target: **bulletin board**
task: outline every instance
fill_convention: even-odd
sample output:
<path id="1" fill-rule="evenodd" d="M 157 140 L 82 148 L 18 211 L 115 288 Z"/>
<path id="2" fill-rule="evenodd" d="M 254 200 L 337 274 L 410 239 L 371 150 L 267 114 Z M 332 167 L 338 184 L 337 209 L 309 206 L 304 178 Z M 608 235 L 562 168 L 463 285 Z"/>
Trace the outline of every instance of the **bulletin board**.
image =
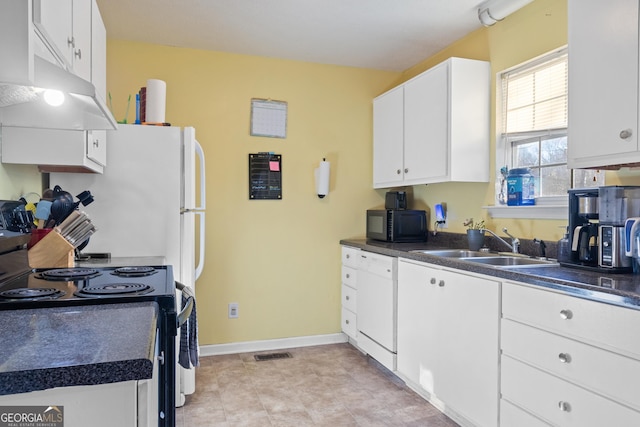
<path id="1" fill-rule="evenodd" d="M 282 155 L 271 153 L 255 153 L 248 155 L 249 167 L 249 196 L 250 200 L 278 200 L 282 199 Z"/>

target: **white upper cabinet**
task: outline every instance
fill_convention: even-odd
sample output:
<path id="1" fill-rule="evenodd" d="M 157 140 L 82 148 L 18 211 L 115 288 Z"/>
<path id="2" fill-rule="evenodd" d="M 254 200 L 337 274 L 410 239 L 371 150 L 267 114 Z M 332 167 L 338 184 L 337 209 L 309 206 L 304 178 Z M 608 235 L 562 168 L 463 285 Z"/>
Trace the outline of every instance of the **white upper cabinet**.
<path id="1" fill-rule="evenodd" d="M 106 30 L 95 0 L 33 0 L 33 22 L 38 40 L 50 53 L 46 58 L 69 70 L 73 73 L 94 84 L 97 95 L 102 101 L 106 101 Z M 102 173 L 107 159 L 107 151 L 106 131 L 102 130 L 87 131 L 79 130 L 36 129 L 21 127 L 5 127 L 0 129 L 2 157 L 2 163 L 29 164 L 37 164 L 42 172 L 91 172 Z M 44 51 L 38 50 L 38 56 Z"/>
<path id="2" fill-rule="evenodd" d="M 61 65 L 73 71 L 77 75 L 87 80 L 91 81 L 92 13 L 92 6 L 97 8 L 92 0 L 34 0 L 33 15 L 34 24 L 43 41 L 54 53 Z"/>
<path id="3" fill-rule="evenodd" d="M 469 182 L 488 182 L 489 177 L 490 81 L 490 67 L 488 62 L 458 58 L 451 58 L 374 99 L 373 156 L 373 187 L 377 188 L 456 181 Z"/>
<path id="4" fill-rule="evenodd" d="M 403 87 L 399 87 L 380 96 L 374 100 L 373 109 L 373 158 L 374 188 L 383 187 L 387 184 L 401 183 L 404 179 L 404 160 L 403 143 L 404 123 L 403 106 L 404 100 Z"/>
<path id="5" fill-rule="evenodd" d="M 639 109 L 639 34 L 638 30 L 639 4 L 638 0 L 613 0 L 604 2 L 597 0 L 569 0 L 568 6 L 569 20 L 569 56 L 568 166 L 574 168 L 594 168 L 640 162 L 638 138 Z"/>

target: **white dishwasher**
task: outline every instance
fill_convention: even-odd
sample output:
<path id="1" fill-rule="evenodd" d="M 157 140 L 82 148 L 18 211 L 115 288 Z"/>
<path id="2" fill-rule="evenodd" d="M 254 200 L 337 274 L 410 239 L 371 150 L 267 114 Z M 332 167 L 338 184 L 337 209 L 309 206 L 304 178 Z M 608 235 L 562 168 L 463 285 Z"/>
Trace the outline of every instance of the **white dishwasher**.
<path id="1" fill-rule="evenodd" d="M 384 366 L 392 371 L 396 371 L 397 335 L 397 258 L 363 251 L 361 257 L 358 271 L 357 288 L 358 314 L 357 322 L 359 334 L 358 346 Z"/>

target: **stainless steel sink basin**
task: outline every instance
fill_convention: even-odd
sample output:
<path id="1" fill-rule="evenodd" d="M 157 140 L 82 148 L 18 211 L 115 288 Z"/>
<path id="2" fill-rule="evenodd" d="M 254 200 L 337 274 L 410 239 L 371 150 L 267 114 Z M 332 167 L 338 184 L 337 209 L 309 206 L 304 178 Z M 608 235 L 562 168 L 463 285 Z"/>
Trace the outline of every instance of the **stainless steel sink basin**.
<path id="1" fill-rule="evenodd" d="M 534 258 L 527 258 L 512 256 L 499 256 L 495 257 L 475 258 L 466 258 L 465 261 L 501 268 L 533 267 L 540 266 L 558 266 L 559 264 L 552 260 L 546 260 Z"/>
<path id="2" fill-rule="evenodd" d="M 486 257 L 493 257 L 498 256 L 494 253 L 485 252 L 477 251 L 473 251 L 461 249 L 453 249 L 449 250 L 414 250 L 410 252 L 417 253 L 422 253 L 437 256 L 449 258 L 463 258 Z"/>
<path id="3" fill-rule="evenodd" d="M 557 262 L 553 260 L 535 258 L 524 255 L 515 254 L 475 251 L 461 249 L 444 249 L 440 250 L 412 250 L 413 253 L 421 253 L 446 258 L 455 258 L 459 260 L 488 266 L 496 268 L 505 269 L 532 267 L 555 266 L 560 266 Z"/>

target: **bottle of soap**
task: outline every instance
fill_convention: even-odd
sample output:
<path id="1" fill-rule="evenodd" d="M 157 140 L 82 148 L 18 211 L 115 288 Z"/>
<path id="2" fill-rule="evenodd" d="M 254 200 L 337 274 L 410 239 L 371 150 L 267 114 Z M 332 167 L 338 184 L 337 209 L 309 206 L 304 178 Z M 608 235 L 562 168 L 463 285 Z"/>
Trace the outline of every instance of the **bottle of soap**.
<path id="1" fill-rule="evenodd" d="M 571 249 L 569 241 L 568 226 L 564 235 L 558 242 L 557 249 L 557 258 L 559 263 L 565 262 L 569 262 L 571 259 Z"/>

